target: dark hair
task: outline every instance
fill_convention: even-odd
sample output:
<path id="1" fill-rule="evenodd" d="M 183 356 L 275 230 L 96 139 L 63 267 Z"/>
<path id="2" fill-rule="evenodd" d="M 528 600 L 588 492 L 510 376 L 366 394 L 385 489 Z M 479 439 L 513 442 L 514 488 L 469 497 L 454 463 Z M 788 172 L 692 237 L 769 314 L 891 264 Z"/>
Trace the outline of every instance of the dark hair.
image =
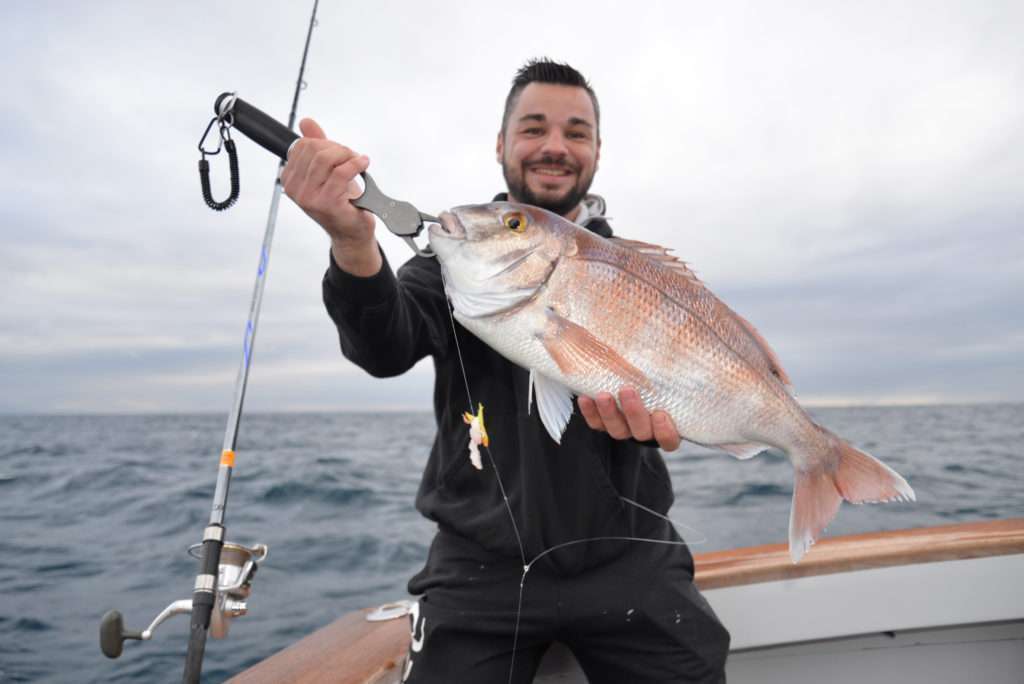
<path id="1" fill-rule="evenodd" d="M 599 130 L 600 120 L 600 112 L 597 99 L 594 91 L 584 76 L 574 68 L 564 63 L 558 63 L 545 57 L 531 59 L 517 71 L 506 99 L 502 120 L 502 134 L 504 135 L 511 112 L 515 106 L 520 94 L 528 84 L 535 82 L 581 87 L 590 95 L 594 109 L 597 129 Z"/>

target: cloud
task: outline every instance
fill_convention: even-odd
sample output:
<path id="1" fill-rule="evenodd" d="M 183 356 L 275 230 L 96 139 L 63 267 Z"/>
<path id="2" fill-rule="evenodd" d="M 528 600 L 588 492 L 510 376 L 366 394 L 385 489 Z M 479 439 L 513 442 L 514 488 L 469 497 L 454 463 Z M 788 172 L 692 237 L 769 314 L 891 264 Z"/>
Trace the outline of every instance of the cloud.
<path id="1" fill-rule="evenodd" d="M 381 188 L 428 211 L 487 199 L 503 185 L 492 149 L 508 81 L 525 58 L 544 54 L 576 64 L 588 75 L 601 98 L 603 149 L 595 190 L 605 196 L 619 233 L 673 246 L 726 301 L 757 324 L 777 349 L 805 398 L 831 402 L 1019 400 L 1024 315 L 1016 299 L 1024 287 L 1024 209 L 1019 182 L 1024 173 L 1024 53 L 1017 34 L 1024 12 L 1019 3 L 821 3 L 775 6 L 731 2 L 702 7 L 664 3 L 527 3 L 515 6 L 381 2 L 370 5 L 323 5 L 311 48 L 300 114 L 315 116 L 332 136 L 368 154 Z M 239 138 L 243 197 L 232 210 L 215 215 L 199 199 L 196 144 L 218 93 L 230 89 L 284 121 L 309 17 L 293 3 L 237 3 L 159 6 L 136 3 L 20 4 L 6 11 L 0 34 L 0 59 L 8 95 L 0 119 L 3 248 L 0 252 L 0 412 L 226 410 L 233 387 L 277 162 L 270 155 Z M 338 354 L 336 335 L 319 302 L 328 245 L 320 229 L 285 199 L 277 223 L 247 406 L 263 409 L 430 407 L 430 363 L 403 378 L 381 381 L 363 376 Z M 394 265 L 409 257 L 407 248 L 380 229 L 382 245 Z M 213 158 L 215 195 L 226 194 L 226 160 Z"/>

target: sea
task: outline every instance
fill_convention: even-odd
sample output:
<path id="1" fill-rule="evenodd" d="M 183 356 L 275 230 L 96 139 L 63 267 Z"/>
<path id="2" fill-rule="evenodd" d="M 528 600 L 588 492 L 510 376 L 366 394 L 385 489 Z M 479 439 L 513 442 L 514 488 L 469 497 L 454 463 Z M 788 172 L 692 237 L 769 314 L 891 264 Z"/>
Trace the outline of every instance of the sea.
<path id="1" fill-rule="evenodd" d="M 189 598 L 198 566 L 186 549 L 198 541 L 209 518 L 226 416 L 206 415 L 0 416 L 0 682 L 148 682 L 180 680 L 187 646 L 188 616 L 171 617 L 148 642 L 129 641 L 117 661 L 101 655 L 98 636 L 101 617 L 112 608 L 124 614 L 127 628 L 142 630 L 171 601 Z M 422 565 L 434 527 L 414 510 L 414 497 L 433 435 L 434 422 L 430 413 L 357 413 L 251 414 L 243 416 L 226 516 L 229 541 L 267 544 L 270 550 L 256 577 L 247 615 L 233 621 L 228 639 L 208 641 L 202 681 L 221 682 L 352 610 L 406 597 L 405 582 Z M 1024 403 L 953 406 L 820 408 L 811 411 L 817 421 L 899 470 L 916 489 L 917 503 L 843 506 L 827 534 L 835 535 L 1024 516 Z M 746 462 L 689 444 L 667 456 L 677 500 L 669 515 L 695 552 L 786 541 L 793 471 L 781 454 L 768 453 Z"/>

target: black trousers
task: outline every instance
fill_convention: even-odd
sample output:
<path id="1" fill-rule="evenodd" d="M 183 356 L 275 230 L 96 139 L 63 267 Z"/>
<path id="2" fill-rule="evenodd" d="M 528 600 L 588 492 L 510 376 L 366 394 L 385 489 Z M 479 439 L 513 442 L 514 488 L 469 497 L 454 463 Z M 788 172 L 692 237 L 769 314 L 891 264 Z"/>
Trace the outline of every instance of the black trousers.
<path id="1" fill-rule="evenodd" d="M 539 563 L 526 574 L 516 631 L 522 565 L 516 562 L 483 563 L 463 548 L 433 546 L 431 561 L 447 571 L 421 595 L 412 616 L 412 639 L 405 681 L 410 684 L 531 683 L 544 654 L 553 641 L 564 643 L 574 654 L 591 684 L 638 684 L 679 682 L 722 683 L 730 635 L 692 583 L 692 561 L 684 548 L 658 544 L 610 541 L 589 543 L 629 544 L 628 548 L 613 561 L 571 577 L 561 577 Z"/>

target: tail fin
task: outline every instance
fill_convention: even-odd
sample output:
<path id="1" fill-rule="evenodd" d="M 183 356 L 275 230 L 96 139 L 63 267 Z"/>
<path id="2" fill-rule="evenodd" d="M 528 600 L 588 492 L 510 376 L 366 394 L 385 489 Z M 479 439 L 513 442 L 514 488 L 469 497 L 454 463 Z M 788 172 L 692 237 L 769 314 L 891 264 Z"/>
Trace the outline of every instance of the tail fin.
<path id="1" fill-rule="evenodd" d="M 796 469 L 789 528 L 789 547 L 791 558 L 794 564 L 799 562 L 838 511 L 842 498 L 835 485 L 832 474 L 820 466 L 813 470 L 805 471 Z"/>
<path id="2" fill-rule="evenodd" d="M 839 457 L 837 470 L 834 474 L 836 487 L 843 498 L 852 503 L 875 503 L 891 501 L 916 501 L 915 493 L 906 480 L 884 463 L 838 439 L 839 446 Z"/>
<path id="3" fill-rule="evenodd" d="M 790 556 L 795 564 L 799 561 L 836 514 L 843 499 L 855 504 L 891 501 L 916 501 L 914 491 L 900 475 L 877 459 L 853 447 L 837 437 L 829 435 L 834 443 L 833 453 L 823 462 L 808 470 L 796 469 L 794 492 L 790 518 L 789 537 Z"/>

